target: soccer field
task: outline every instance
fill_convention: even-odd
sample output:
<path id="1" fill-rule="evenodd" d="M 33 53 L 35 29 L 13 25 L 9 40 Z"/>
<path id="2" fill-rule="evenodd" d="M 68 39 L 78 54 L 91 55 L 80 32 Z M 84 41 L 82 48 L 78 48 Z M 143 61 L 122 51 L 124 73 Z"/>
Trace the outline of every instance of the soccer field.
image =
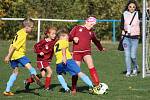
<path id="1" fill-rule="evenodd" d="M 121 72 L 125 70 L 124 63 L 124 59 L 123 52 L 118 52 L 116 49 L 118 44 L 104 43 L 103 42 L 103 46 L 107 48 L 108 51 L 104 52 L 100 52 L 95 49 L 96 48 L 94 45 L 93 50 L 93 57 L 95 65 L 96 68 L 100 77 L 101 81 L 102 82 L 106 83 L 109 87 L 109 89 L 108 94 L 104 95 L 94 95 L 88 94 L 88 87 L 86 87 L 84 83 L 79 79 L 78 84 L 78 91 L 76 95 L 74 96 L 70 94 L 66 93 L 60 92 L 61 87 L 58 82 L 57 80 L 55 68 L 55 64 L 54 59 L 51 66 L 52 66 L 53 72 L 52 81 L 52 85 L 53 91 L 45 91 L 44 89 L 40 89 L 36 84 L 32 84 L 30 88 L 32 89 L 30 93 L 26 93 L 23 91 L 24 87 L 24 83 L 23 83 L 26 78 L 30 76 L 28 70 L 24 70 L 23 68 L 20 68 L 19 73 L 19 75 L 12 89 L 12 91 L 16 94 L 13 96 L 7 97 L 2 94 L 5 89 L 9 76 L 11 73 L 11 69 L 8 64 L 4 64 L 3 61 L 4 56 L 7 54 L 9 43 L 8 41 L 0 41 L 0 60 L 1 58 L 0 65 L 0 100 L 10 100 L 8 99 L 15 100 L 149 100 L 150 98 L 150 78 L 148 77 L 147 77 L 143 79 L 141 73 L 139 73 L 138 76 L 134 77 L 125 77 L 123 73 Z M 27 55 L 31 60 L 33 66 L 36 66 L 36 56 L 33 52 L 32 48 L 35 42 L 36 41 L 29 41 L 27 44 Z M 140 72 L 141 72 L 142 60 L 142 46 L 143 45 L 139 44 L 138 53 L 138 61 Z M 85 73 L 89 75 L 88 67 L 83 64 L 82 63 L 81 70 Z M 64 76 L 70 87 L 71 85 L 71 76 L 67 74 L 67 75 Z M 39 93 L 40 94 L 35 94 L 35 91 Z"/>

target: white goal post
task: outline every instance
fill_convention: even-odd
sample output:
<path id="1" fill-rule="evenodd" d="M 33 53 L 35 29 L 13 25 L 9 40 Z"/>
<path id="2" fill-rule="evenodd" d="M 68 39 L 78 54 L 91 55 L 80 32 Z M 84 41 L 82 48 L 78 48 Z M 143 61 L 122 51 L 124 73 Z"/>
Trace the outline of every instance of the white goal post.
<path id="1" fill-rule="evenodd" d="M 148 16 L 149 18 L 147 10 L 148 8 L 148 4 L 146 0 L 143 0 L 143 10 L 142 14 L 143 12 L 142 19 L 142 45 L 143 43 L 142 52 L 142 76 L 143 78 L 147 76 L 150 76 L 150 20 L 148 20 Z"/>

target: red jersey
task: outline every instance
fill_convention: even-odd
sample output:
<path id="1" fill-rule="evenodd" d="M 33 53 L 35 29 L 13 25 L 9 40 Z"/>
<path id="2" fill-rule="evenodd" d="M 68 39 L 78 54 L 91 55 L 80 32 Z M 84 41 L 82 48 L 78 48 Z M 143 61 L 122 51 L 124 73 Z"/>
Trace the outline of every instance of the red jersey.
<path id="1" fill-rule="evenodd" d="M 79 26 L 75 26 L 71 31 L 69 37 L 69 41 L 73 41 L 74 36 L 75 37 L 78 37 L 79 38 L 79 42 L 77 43 L 73 43 L 73 52 L 82 52 L 91 51 L 91 39 L 93 43 L 94 41 L 94 43 L 100 51 L 103 49 L 103 48 L 99 40 L 98 41 L 95 35 L 95 33 L 90 30 L 88 30 L 85 26 L 77 25 Z"/>
<path id="2" fill-rule="evenodd" d="M 53 48 L 54 48 L 54 44 L 55 44 L 57 40 L 56 39 L 54 40 L 49 41 L 46 39 L 44 39 L 34 45 L 34 50 L 37 54 L 37 61 L 51 61 L 54 53 Z M 40 54 L 40 52 L 43 52 L 44 54 L 42 57 Z"/>

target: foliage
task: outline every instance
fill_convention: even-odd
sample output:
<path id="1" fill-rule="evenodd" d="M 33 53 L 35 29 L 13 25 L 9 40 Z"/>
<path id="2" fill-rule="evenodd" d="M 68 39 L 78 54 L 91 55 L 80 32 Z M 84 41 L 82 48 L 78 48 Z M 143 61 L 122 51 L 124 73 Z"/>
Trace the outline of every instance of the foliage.
<path id="1" fill-rule="evenodd" d="M 0 3 L 0 17 L 17 18 L 23 18 L 28 17 L 37 18 L 41 18 L 60 19 L 85 19 L 89 16 L 96 16 L 97 19 L 114 19 L 119 20 L 122 12 L 126 3 L 127 3 L 127 0 L 79 0 L 1 0 Z M 0 38 L 5 39 L 10 39 L 16 32 L 20 27 L 19 24 L 21 23 L 18 21 L 4 21 L 0 20 L 0 34 L 1 32 Z M 95 30 L 96 33 L 98 38 L 106 39 L 110 39 L 111 37 L 112 23 L 100 23 L 96 25 Z M 52 22 L 46 23 L 48 22 L 42 22 L 41 28 L 42 32 L 48 25 L 53 25 L 57 27 L 66 27 L 70 30 L 74 25 L 79 24 L 83 24 L 81 23 L 72 23 L 56 22 Z M 33 37 L 35 38 L 37 31 L 37 26 L 36 26 Z M 117 30 L 120 29 L 118 28 L 119 24 L 117 24 Z M 117 37 L 119 33 L 119 31 L 118 30 L 117 33 Z"/>

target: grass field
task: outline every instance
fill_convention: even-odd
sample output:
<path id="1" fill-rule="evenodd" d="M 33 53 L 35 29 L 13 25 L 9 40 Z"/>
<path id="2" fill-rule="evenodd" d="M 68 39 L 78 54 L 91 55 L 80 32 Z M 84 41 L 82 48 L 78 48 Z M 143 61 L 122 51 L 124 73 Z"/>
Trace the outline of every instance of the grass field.
<path id="1" fill-rule="evenodd" d="M 33 89 L 30 93 L 27 93 L 23 92 L 24 87 L 24 83 L 23 82 L 29 75 L 29 74 L 28 70 L 24 70 L 23 68 L 20 68 L 19 72 L 20 72 L 16 82 L 15 83 L 12 89 L 12 90 L 16 95 L 11 97 L 7 97 L 2 94 L 5 89 L 9 76 L 11 73 L 11 69 L 8 65 L 3 63 L 3 59 L 6 54 L 7 54 L 7 50 L 9 45 L 9 42 L 5 41 L 0 41 L 0 60 L 1 58 L 0 65 L 0 100 L 10 100 L 8 99 L 15 100 L 149 100 L 150 98 L 150 78 L 148 77 L 147 77 L 143 79 L 141 73 L 136 77 L 132 77 L 126 78 L 122 72 L 125 69 L 124 64 L 124 59 L 123 52 L 119 52 L 115 49 L 117 48 L 117 44 L 104 43 L 103 45 L 109 50 L 106 52 L 100 52 L 96 51 L 96 49 L 93 50 L 93 54 L 94 62 L 101 80 L 103 82 L 108 84 L 109 88 L 108 94 L 104 95 L 94 95 L 88 94 L 88 90 L 87 92 L 88 87 L 85 86 L 83 82 L 79 79 L 78 83 L 78 87 L 79 91 L 75 96 L 70 95 L 72 94 L 67 94 L 59 91 L 61 88 L 57 80 L 55 72 L 55 64 L 53 60 L 52 65 L 53 72 L 52 81 L 52 87 L 54 91 L 47 92 L 42 89 L 38 89 L 38 85 L 34 84 L 30 88 Z M 27 47 L 28 47 L 27 52 L 27 56 L 31 59 L 33 67 L 34 66 L 36 66 L 36 56 L 33 52 L 32 47 L 35 42 L 33 41 L 29 41 Z M 142 58 L 142 46 L 140 43 L 138 51 L 138 61 L 141 72 Z M 89 72 L 87 67 L 83 64 L 81 67 L 82 71 L 88 74 L 89 76 Z M 69 85 L 71 86 L 71 77 L 67 74 L 65 78 Z M 35 89 L 39 94 L 39 95 L 34 94 Z"/>

